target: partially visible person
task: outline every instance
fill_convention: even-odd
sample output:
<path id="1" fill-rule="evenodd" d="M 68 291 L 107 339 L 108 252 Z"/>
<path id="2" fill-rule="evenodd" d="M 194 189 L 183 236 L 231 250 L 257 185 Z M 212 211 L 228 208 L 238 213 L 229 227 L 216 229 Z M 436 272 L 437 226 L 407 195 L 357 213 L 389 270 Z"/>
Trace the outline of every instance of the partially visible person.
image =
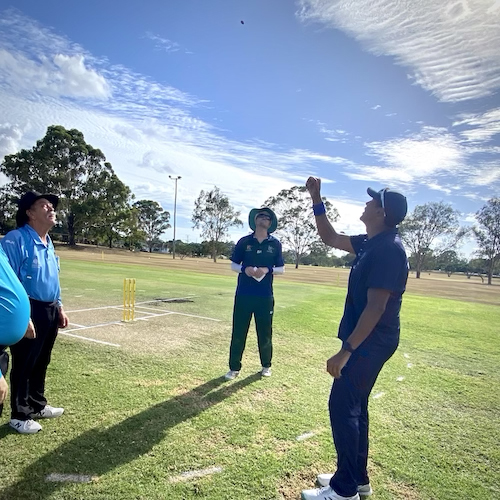
<path id="1" fill-rule="evenodd" d="M 29 434 L 40 431 L 43 427 L 34 419 L 59 417 L 65 409 L 49 406 L 45 394 L 45 382 L 47 369 L 59 328 L 65 328 L 68 324 L 68 318 L 64 312 L 61 300 L 59 277 L 59 264 L 52 242 L 48 233 L 56 223 L 55 209 L 59 201 L 57 196 L 30 191 L 20 199 L 16 219 L 18 229 L 11 231 L 1 240 L 1 244 L 15 273 L 19 279 L 29 297 L 31 309 L 31 316 L 27 336 L 9 348 L 12 356 L 11 385 L 11 415 L 10 426 L 20 433 Z"/>
<path id="2" fill-rule="evenodd" d="M 326 369 L 334 379 L 329 400 L 330 419 L 337 456 L 337 471 L 333 474 L 320 474 L 317 479 L 322 488 L 302 491 L 302 500 L 359 500 L 360 496 L 372 495 L 367 469 L 368 449 L 368 399 L 380 371 L 385 363 L 397 349 L 400 333 L 400 310 L 408 276 L 408 261 L 396 227 L 405 218 L 407 211 L 407 199 L 400 193 L 387 188 L 378 191 L 368 188 L 370 198 L 360 219 L 365 224 L 366 234 L 350 237 L 336 232 L 327 218 L 320 192 L 320 179 L 309 177 L 306 186 L 311 196 L 318 232 L 325 244 L 355 254 L 350 274 L 344 312 L 339 328 L 338 336 L 342 342 L 341 350 L 327 360 Z"/>
<path id="3" fill-rule="evenodd" d="M 249 225 L 253 232 L 238 241 L 231 257 L 231 269 L 239 274 L 234 303 L 232 335 L 229 360 L 229 371 L 225 376 L 226 380 L 232 380 L 239 375 L 241 368 L 241 362 L 246 343 L 247 336 L 252 316 L 255 320 L 261 365 L 261 376 L 271 376 L 271 367 L 273 350 L 272 341 L 272 325 L 274 309 L 273 282 L 273 274 L 284 274 L 284 262 L 282 254 L 282 244 L 270 234 L 276 230 L 278 222 L 275 213 L 268 207 L 252 209 L 249 214 Z"/>
<path id="4" fill-rule="evenodd" d="M 5 253 L 0 244 L 0 416 L 2 415 L 4 402 L 8 393 L 8 387 L 5 377 L 8 370 L 9 356 L 5 349 L 8 346 L 16 343 L 27 333 L 27 329 L 30 318 L 30 306 L 28 297 L 25 291 L 11 267 Z"/>

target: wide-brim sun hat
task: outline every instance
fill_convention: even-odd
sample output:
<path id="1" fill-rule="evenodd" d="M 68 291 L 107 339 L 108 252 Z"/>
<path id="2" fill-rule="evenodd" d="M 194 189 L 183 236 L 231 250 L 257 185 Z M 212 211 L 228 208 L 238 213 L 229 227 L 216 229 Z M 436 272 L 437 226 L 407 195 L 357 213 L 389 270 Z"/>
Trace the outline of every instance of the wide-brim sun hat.
<path id="1" fill-rule="evenodd" d="M 395 226 L 402 222 L 406 216 L 408 207 L 406 197 L 400 192 L 386 188 L 377 191 L 368 187 L 367 192 L 369 196 L 375 199 L 383 206 L 385 215 L 386 223 L 389 226 Z"/>
<path id="2" fill-rule="evenodd" d="M 36 191 L 29 191 L 21 197 L 18 202 L 18 209 L 16 215 L 16 221 L 17 227 L 21 227 L 25 225 L 29 220 L 29 218 L 25 211 L 29 210 L 36 201 L 43 198 L 48 200 L 52 204 L 54 209 L 58 206 L 59 199 L 56 195 L 50 194 L 42 194 Z"/>
<path id="3" fill-rule="evenodd" d="M 277 217 L 273 210 L 268 207 L 262 207 L 260 208 L 254 208 L 250 211 L 249 216 L 248 222 L 250 228 L 254 231 L 256 230 L 255 217 L 260 213 L 267 213 L 271 218 L 271 223 L 268 229 L 268 234 L 273 233 L 277 229 L 278 221 Z"/>

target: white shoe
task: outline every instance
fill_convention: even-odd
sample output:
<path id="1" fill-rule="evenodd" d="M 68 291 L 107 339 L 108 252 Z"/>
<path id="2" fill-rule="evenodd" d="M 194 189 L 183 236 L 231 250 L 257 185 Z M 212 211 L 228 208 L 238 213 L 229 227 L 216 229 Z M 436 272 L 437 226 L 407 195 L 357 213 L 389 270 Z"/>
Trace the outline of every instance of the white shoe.
<path id="1" fill-rule="evenodd" d="M 317 477 L 317 481 L 318 485 L 323 486 L 329 486 L 331 478 L 333 477 L 333 474 L 319 474 Z M 370 483 L 362 485 L 358 485 L 358 491 L 359 495 L 364 496 L 369 496 L 373 494 L 373 491 L 371 487 Z"/>
<path id="2" fill-rule="evenodd" d="M 33 434 L 38 432 L 42 430 L 42 426 L 33 420 L 31 419 L 25 421 L 16 419 L 10 419 L 9 425 L 18 432 L 22 434 Z"/>
<path id="3" fill-rule="evenodd" d="M 240 373 L 240 371 L 233 370 L 229 370 L 226 374 L 224 378 L 227 380 L 234 380 Z"/>
<path id="4" fill-rule="evenodd" d="M 271 368 L 269 367 L 262 367 L 261 374 L 261 376 L 266 377 L 270 377 L 272 375 Z"/>
<path id="5" fill-rule="evenodd" d="M 301 496 L 302 500 L 360 500 L 359 494 L 357 493 L 353 496 L 346 497 L 338 494 L 329 486 L 310 490 L 302 490 Z"/>
<path id="6" fill-rule="evenodd" d="M 33 419 L 48 418 L 55 418 L 61 416 L 64 412 L 64 408 L 59 408 L 53 407 L 49 405 L 46 405 L 43 409 L 38 412 L 32 414 Z"/>

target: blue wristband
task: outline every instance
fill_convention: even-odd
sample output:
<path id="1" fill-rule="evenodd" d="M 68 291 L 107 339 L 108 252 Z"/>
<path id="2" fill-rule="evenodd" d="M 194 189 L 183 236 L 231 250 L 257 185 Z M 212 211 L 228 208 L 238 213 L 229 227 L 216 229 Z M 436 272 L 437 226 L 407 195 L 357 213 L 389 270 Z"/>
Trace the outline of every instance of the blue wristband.
<path id="1" fill-rule="evenodd" d="M 326 212 L 325 204 L 322 202 L 321 203 L 313 205 L 313 212 L 315 216 L 319 216 L 325 214 Z"/>

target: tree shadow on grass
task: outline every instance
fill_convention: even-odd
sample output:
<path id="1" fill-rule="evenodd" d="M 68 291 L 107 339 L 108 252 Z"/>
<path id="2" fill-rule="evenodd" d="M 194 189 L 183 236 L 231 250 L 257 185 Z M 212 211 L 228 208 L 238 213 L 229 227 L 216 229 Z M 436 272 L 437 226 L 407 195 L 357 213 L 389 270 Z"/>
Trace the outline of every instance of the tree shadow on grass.
<path id="1" fill-rule="evenodd" d="M 168 430 L 183 422 L 195 417 L 204 411 L 221 402 L 246 386 L 260 379 L 260 374 L 255 374 L 228 385 L 221 376 L 197 387 L 186 393 L 172 398 L 149 408 L 107 429 L 92 429 L 65 443 L 39 459 L 24 470 L 22 478 L 15 484 L 0 492 L 0 498 L 6 500 L 23 499 L 35 499 L 40 500 L 51 497 L 52 493 L 65 483 L 47 482 L 46 477 L 55 472 L 62 474 L 83 474 L 93 476 L 101 476 L 117 467 L 127 463 L 148 452 L 163 439 Z M 1 429 L 0 438 L 8 431 Z"/>

